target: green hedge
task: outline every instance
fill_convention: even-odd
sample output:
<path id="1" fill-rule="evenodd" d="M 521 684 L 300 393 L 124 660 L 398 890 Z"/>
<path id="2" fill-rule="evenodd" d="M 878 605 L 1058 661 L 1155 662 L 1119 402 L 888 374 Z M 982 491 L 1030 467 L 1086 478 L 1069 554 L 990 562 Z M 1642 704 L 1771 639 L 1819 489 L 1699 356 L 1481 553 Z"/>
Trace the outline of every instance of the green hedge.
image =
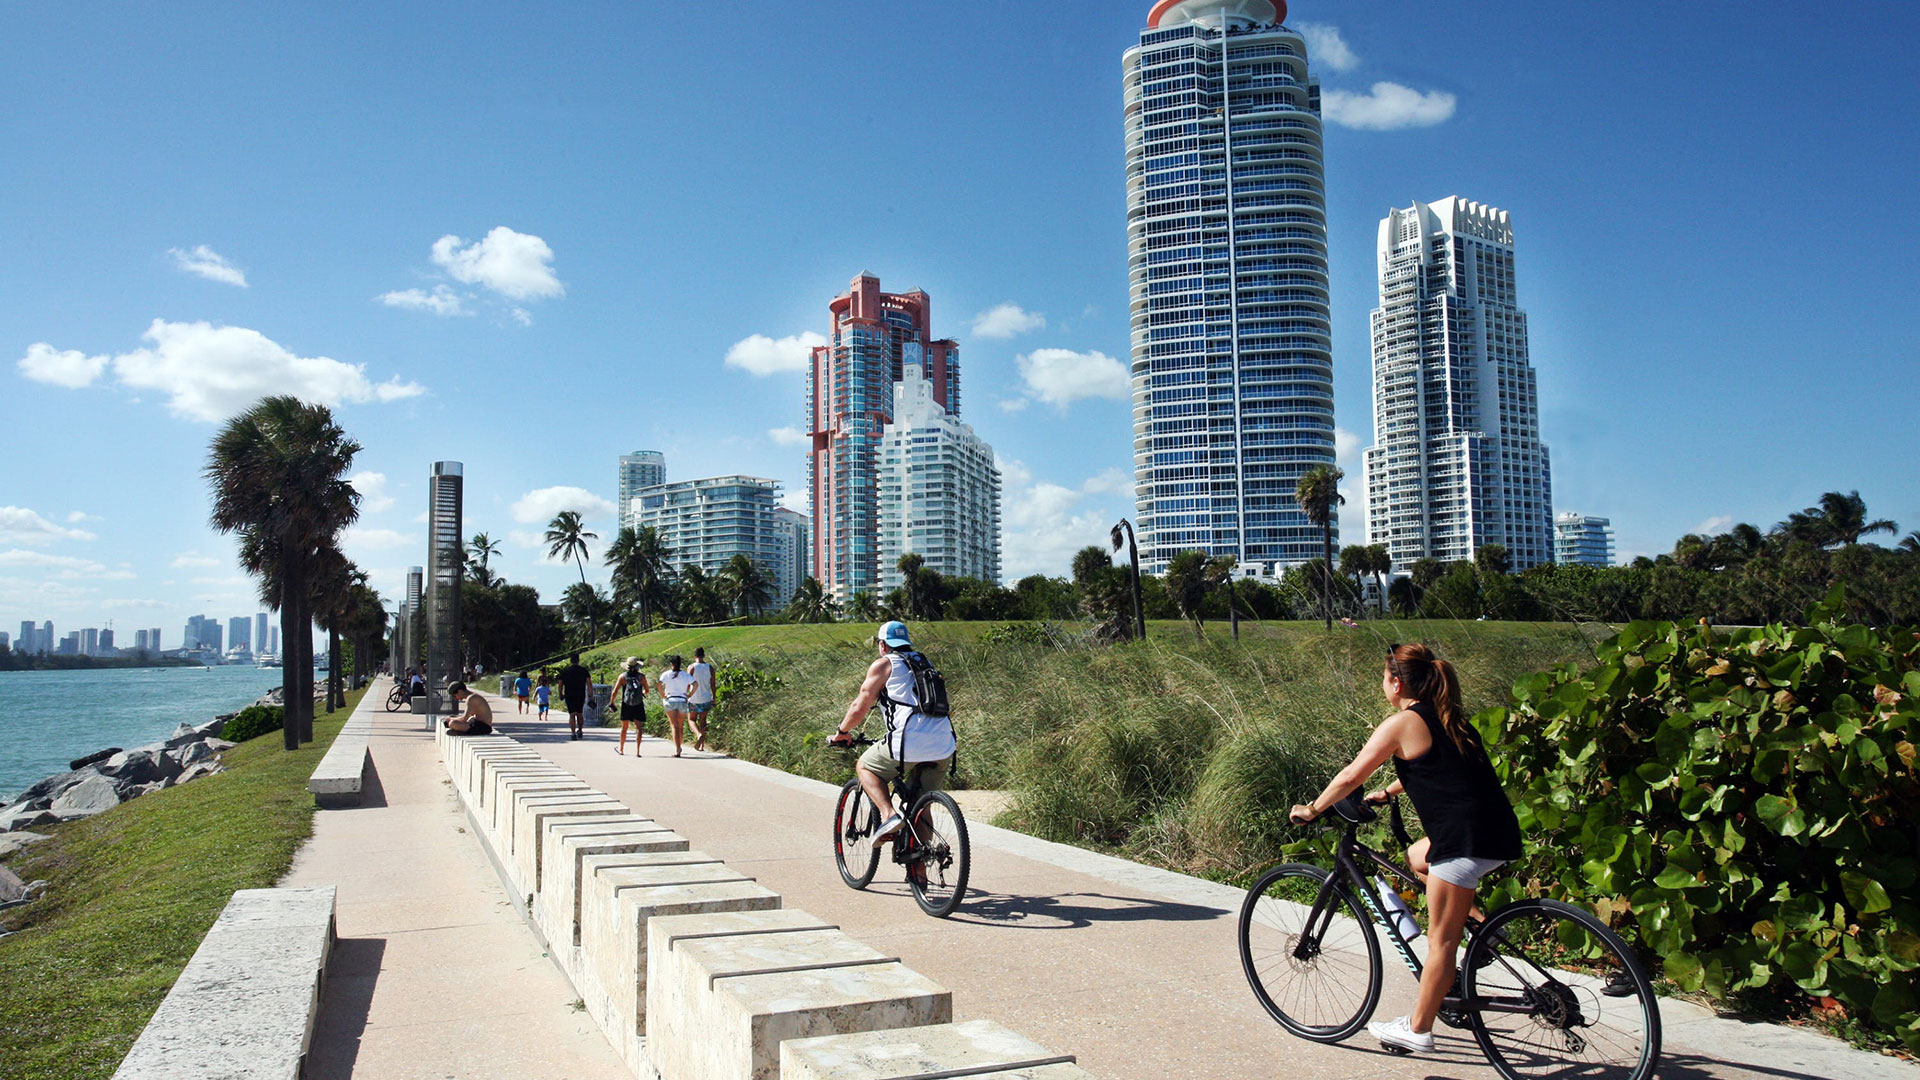
<path id="1" fill-rule="evenodd" d="M 1835 997 L 1856 1017 L 1920 1050 L 1920 894 L 1920 812 L 1914 729 L 1920 706 L 1920 637 L 1911 629 L 1881 629 L 1837 623 L 1838 590 L 1799 629 L 1778 625 L 1721 633 L 1707 626 L 1637 621 L 1600 648 L 1598 665 L 1584 672 L 1570 666 L 1520 680 L 1512 708 L 1485 711 L 1475 719 L 1492 744 L 1531 846 L 1526 867 L 1503 884 L 1495 902 L 1540 892 L 1587 904 L 1640 941 L 1681 987 L 1721 997 L 1747 991 Z"/>
<path id="2" fill-rule="evenodd" d="M 284 708 L 279 706 L 268 706 L 255 704 L 243 709 L 225 724 L 220 737 L 235 743 L 244 742 L 269 732 L 281 731 L 284 723 Z"/>

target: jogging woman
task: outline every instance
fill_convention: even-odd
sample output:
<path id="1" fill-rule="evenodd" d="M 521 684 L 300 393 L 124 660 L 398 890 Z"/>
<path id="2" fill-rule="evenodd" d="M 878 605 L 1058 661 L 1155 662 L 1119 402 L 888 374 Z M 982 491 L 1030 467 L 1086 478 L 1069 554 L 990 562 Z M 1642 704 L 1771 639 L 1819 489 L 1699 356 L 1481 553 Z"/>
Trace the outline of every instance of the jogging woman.
<path id="1" fill-rule="evenodd" d="M 1433 1048 L 1432 1025 L 1456 975 L 1458 950 L 1480 878 L 1522 853 L 1519 825 L 1481 741 L 1461 705 L 1458 680 L 1451 666 L 1422 644 L 1391 645 L 1382 682 L 1383 693 L 1397 711 L 1376 730 L 1361 751 L 1311 804 L 1293 806 L 1290 817 L 1301 824 L 1316 819 L 1362 785 L 1391 757 L 1398 779 L 1366 799 L 1377 804 L 1404 791 L 1411 799 L 1428 835 L 1408 850 L 1409 866 L 1427 885 L 1429 920 L 1427 961 L 1413 1013 L 1388 1022 L 1372 1021 L 1368 1030 L 1384 1044 L 1409 1051 L 1430 1052 Z"/>
<path id="2" fill-rule="evenodd" d="M 640 666 L 641 660 L 637 657 L 629 657 L 613 688 L 613 697 L 619 704 L 621 731 L 616 753 L 623 754 L 629 725 L 634 728 L 636 758 L 639 757 L 644 728 L 647 679 Z"/>
<path id="3" fill-rule="evenodd" d="M 669 669 L 661 672 L 657 679 L 660 694 L 663 699 L 674 745 L 674 757 L 681 757 L 684 728 L 690 707 L 689 698 L 694 686 L 694 678 L 683 669 L 684 661 L 679 654 L 668 657 Z"/>

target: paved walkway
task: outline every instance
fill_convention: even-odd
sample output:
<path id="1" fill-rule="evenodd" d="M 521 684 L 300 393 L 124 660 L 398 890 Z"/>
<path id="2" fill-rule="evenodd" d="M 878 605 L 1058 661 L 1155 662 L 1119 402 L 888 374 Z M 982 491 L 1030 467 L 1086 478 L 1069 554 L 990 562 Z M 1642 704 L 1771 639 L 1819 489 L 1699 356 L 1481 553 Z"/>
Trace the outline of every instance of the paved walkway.
<path id="1" fill-rule="evenodd" d="M 388 683 L 381 679 L 364 697 L 360 709 L 374 716 L 372 755 L 376 780 L 360 808 L 317 811 L 313 837 L 297 854 L 284 885 L 336 884 L 338 942 L 331 960 L 306 1076 L 310 1080 L 369 1077 L 385 1080 L 631 1080 L 631 1074 L 587 1015 L 570 1007 L 577 995 L 516 911 L 465 819 L 423 717 L 383 711 Z"/>
<path id="2" fill-rule="evenodd" d="M 493 698 L 498 733 L 515 737 L 587 782 L 687 837 L 696 846 L 784 895 L 786 904 L 818 915 L 954 990 L 956 1019 L 992 1018 L 1061 1053 L 1077 1053 L 1084 1068 L 1111 1080 L 1209 1078 L 1485 1078 L 1494 1075 L 1469 1036 L 1442 1028 L 1436 1056 L 1391 1058 L 1364 1036 L 1335 1047 L 1294 1039 L 1276 1026 L 1255 1003 L 1238 966 L 1235 932 L 1239 890 L 974 823 L 971 896 L 949 921 L 922 916 L 889 863 L 868 892 L 851 892 L 838 879 L 829 849 L 833 788 L 712 753 L 673 759 L 668 741 L 649 737 L 639 758 L 614 754 L 615 732 L 593 728 L 583 742 L 566 740 L 564 714 L 545 724 L 517 715 L 511 702 Z M 1920 1077 L 1920 1068 L 1861 1052 L 1809 1032 L 1715 1020 L 1703 1009 L 1669 1002 L 1663 1076 L 1668 1080 Z M 1389 959 L 1389 982 L 1380 1015 L 1391 1017 L 1407 1010 L 1414 983 Z"/>

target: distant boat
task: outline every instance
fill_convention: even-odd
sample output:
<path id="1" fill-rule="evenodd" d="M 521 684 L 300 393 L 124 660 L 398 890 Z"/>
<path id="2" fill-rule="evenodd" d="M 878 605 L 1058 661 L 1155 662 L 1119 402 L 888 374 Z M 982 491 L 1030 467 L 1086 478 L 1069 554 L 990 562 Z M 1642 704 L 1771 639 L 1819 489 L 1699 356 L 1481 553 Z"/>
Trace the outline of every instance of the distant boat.
<path id="1" fill-rule="evenodd" d="M 282 667 L 280 658 L 276 655 L 271 653 L 261 653 L 256 657 L 255 666 L 259 668 L 278 668 Z"/>

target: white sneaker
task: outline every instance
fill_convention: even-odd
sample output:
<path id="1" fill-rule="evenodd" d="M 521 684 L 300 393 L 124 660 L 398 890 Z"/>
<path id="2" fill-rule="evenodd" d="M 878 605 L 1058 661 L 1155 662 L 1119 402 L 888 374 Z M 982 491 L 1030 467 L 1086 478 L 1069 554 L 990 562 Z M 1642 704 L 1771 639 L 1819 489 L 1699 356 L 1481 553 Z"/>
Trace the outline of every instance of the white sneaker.
<path id="1" fill-rule="evenodd" d="M 1403 1016 L 1387 1022 L 1375 1021 L 1368 1023 L 1368 1031 L 1387 1048 L 1409 1052 L 1430 1053 L 1435 1048 L 1432 1033 L 1417 1033 L 1412 1031 L 1408 1018 Z"/>
<path id="2" fill-rule="evenodd" d="M 872 838 L 876 842 L 889 838 L 901 828 L 904 823 L 903 814 L 895 813 L 882 823 Z"/>

